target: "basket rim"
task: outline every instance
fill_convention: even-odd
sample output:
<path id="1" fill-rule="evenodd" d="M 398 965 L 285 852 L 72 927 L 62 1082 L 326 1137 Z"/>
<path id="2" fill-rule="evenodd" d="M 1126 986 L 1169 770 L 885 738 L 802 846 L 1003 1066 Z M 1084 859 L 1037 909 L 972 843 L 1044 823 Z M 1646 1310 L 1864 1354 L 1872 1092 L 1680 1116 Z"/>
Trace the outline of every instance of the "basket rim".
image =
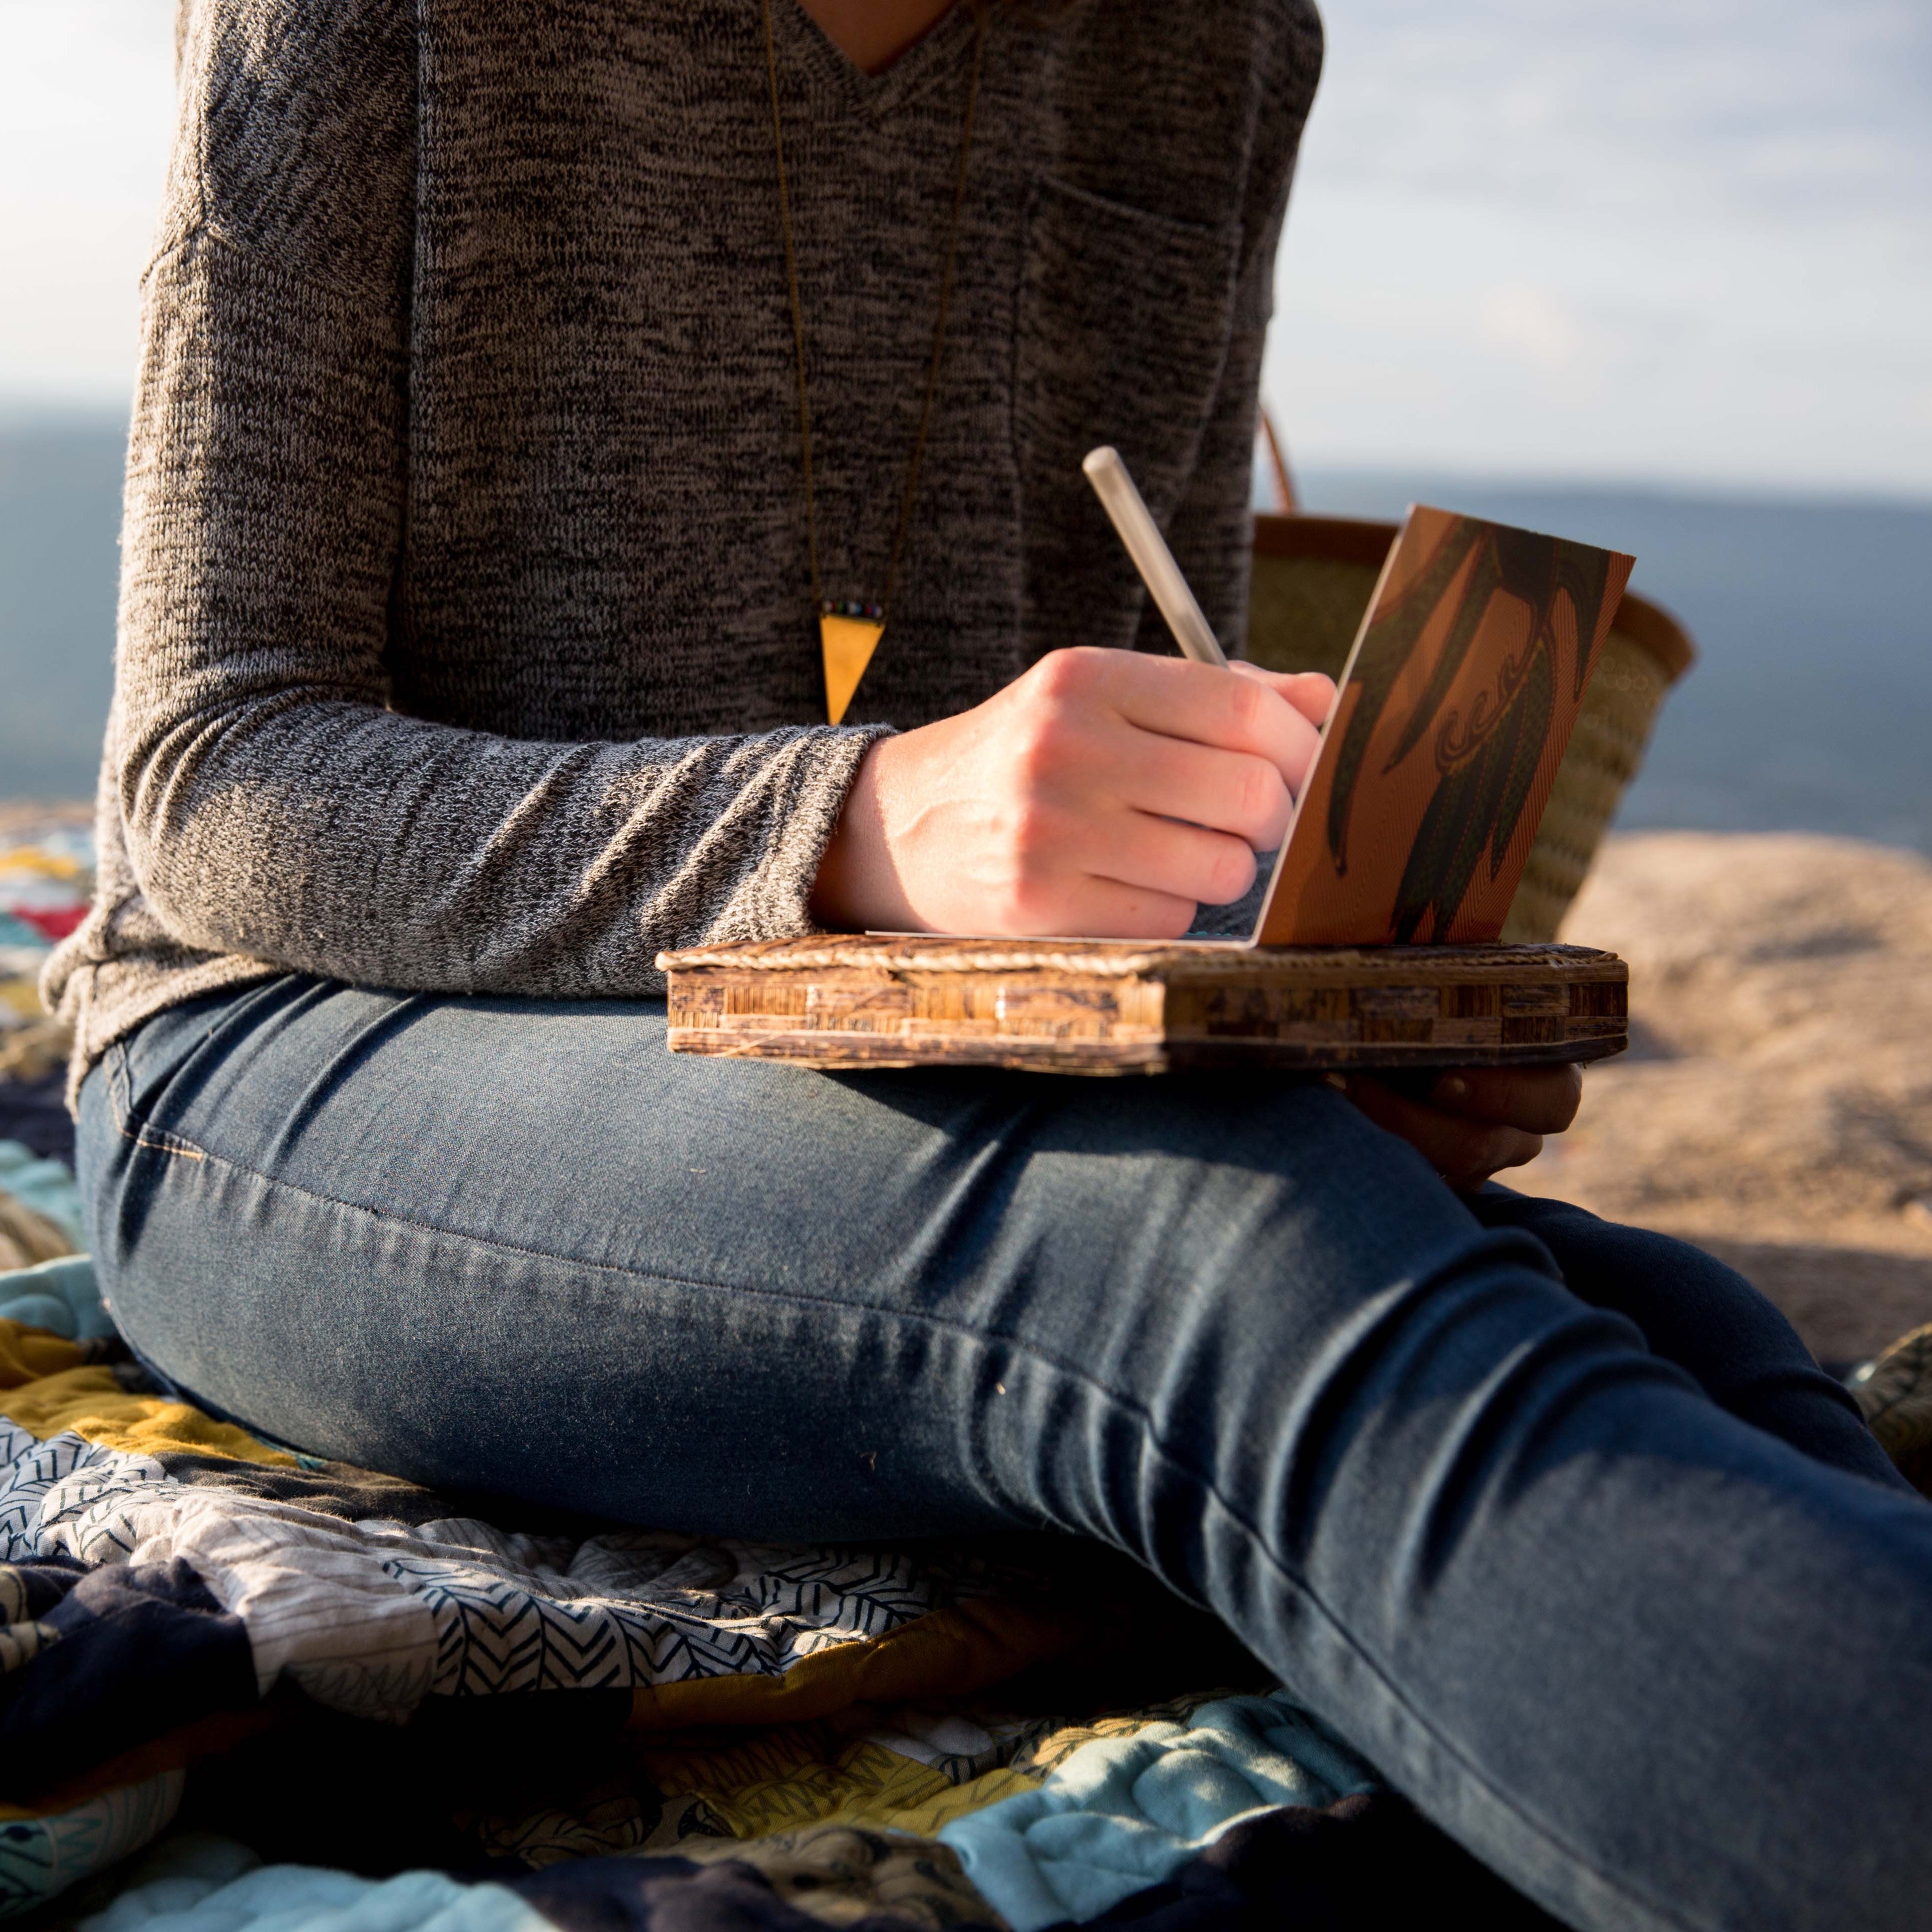
<path id="1" fill-rule="evenodd" d="M 1252 548 L 1254 556 L 1280 560 L 1310 560 L 1351 563 L 1379 569 L 1400 526 L 1391 521 L 1310 514 L 1254 512 Z M 1699 653 L 1684 626 L 1664 608 L 1637 592 L 1626 591 L 1612 626 L 1656 661 L 1672 685 L 1694 665 Z"/>

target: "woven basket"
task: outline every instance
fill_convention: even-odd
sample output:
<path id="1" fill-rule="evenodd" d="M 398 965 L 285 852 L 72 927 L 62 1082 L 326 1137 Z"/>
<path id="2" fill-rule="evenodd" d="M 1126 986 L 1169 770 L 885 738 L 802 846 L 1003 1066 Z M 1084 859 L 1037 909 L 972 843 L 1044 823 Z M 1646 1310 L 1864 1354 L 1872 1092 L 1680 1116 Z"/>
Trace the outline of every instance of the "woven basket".
<path id="1" fill-rule="evenodd" d="M 1553 940 L 1630 781 L 1635 775 L 1666 692 L 1694 662 L 1695 650 L 1682 626 L 1654 604 L 1627 592 L 1598 661 L 1502 934 L 1505 943 Z M 1251 660 L 1271 670 L 1340 672 L 1396 529 L 1395 524 L 1312 515 L 1256 515 L 1247 649 Z"/>

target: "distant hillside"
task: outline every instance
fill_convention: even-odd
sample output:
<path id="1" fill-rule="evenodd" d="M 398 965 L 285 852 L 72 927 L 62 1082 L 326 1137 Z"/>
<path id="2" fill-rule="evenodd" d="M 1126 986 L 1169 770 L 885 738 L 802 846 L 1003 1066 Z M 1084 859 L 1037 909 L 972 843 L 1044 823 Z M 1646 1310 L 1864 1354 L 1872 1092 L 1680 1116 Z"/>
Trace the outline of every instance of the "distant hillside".
<path id="1" fill-rule="evenodd" d="M 1627 548 L 1639 558 L 1633 586 L 1672 608 L 1696 636 L 1702 662 L 1666 708 L 1652 754 L 1618 822 L 1624 827 L 1821 831 L 1932 849 L 1932 506 L 1797 500 L 1730 501 L 1651 491 L 1316 470 L 1301 478 L 1310 508 L 1339 513 L 1395 515 L 1412 496 Z M 120 427 L 97 422 L 0 427 L 0 796 L 90 795 L 110 684 L 122 450 Z"/>
<path id="2" fill-rule="evenodd" d="M 112 421 L 0 427 L 0 796 L 92 796 L 112 680 L 124 426 Z"/>

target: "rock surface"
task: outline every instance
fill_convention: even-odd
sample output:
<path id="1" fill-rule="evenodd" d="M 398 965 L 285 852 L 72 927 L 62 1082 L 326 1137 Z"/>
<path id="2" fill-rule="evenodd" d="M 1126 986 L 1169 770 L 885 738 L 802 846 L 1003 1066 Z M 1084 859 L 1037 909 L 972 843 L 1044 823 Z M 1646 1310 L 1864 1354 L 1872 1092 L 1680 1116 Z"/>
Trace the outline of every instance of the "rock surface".
<path id="1" fill-rule="evenodd" d="M 1564 928 L 1564 939 L 1615 950 L 1630 964 L 1634 1045 L 1630 1054 L 1590 1070 L 1579 1123 L 1508 1184 L 1570 1199 L 1604 1215 L 1686 1235 L 1735 1264 L 1785 1308 L 1820 1359 L 1840 1366 L 1867 1357 L 1932 1316 L 1932 864 L 1910 852 L 1816 836 L 1660 832 L 1611 838 Z"/>

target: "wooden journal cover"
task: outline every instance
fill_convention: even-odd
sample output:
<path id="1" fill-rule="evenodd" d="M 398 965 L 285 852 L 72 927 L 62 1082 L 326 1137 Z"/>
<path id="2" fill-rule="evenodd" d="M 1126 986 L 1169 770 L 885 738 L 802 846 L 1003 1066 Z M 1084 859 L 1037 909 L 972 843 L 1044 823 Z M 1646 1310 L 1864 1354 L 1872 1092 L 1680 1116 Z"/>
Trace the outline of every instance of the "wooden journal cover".
<path id="1" fill-rule="evenodd" d="M 1634 560 L 1621 554 L 1426 507 L 1412 508 L 1385 561 L 1256 924 L 1249 937 L 1171 943 L 868 934 L 704 947 L 659 956 L 668 980 L 668 1043 L 674 1052 L 790 1060 L 826 1067 L 977 1064 L 1099 1074 L 1241 1066 L 1310 1070 L 1588 1060 L 1627 1044 L 1627 970 L 1614 956 L 1574 946 L 1496 944 Z"/>

